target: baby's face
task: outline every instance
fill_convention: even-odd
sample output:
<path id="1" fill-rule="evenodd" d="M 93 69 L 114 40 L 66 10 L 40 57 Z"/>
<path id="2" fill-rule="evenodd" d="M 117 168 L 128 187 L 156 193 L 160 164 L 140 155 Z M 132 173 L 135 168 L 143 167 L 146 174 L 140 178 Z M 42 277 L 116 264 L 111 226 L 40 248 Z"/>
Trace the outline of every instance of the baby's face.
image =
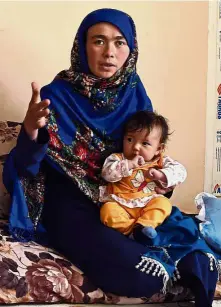
<path id="1" fill-rule="evenodd" d="M 135 156 L 139 155 L 143 157 L 146 163 L 150 161 L 161 152 L 162 148 L 162 144 L 160 143 L 161 135 L 161 129 L 158 127 L 153 127 L 153 128 L 148 135 L 148 130 L 145 129 L 131 132 L 129 132 L 124 136 L 123 147 L 123 151 L 125 158 L 130 160 L 134 158 Z"/>

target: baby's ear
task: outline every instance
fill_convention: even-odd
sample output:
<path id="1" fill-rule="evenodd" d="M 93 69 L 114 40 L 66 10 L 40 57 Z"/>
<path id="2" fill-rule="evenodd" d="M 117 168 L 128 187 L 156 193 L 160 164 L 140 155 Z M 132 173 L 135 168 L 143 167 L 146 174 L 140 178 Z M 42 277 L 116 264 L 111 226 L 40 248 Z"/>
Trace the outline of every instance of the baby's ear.
<path id="1" fill-rule="evenodd" d="M 161 143 L 158 147 L 158 149 L 156 153 L 156 155 L 162 154 L 164 152 L 165 148 L 165 144 L 163 143 Z"/>
<path id="2" fill-rule="evenodd" d="M 161 143 L 160 146 L 161 149 L 160 150 L 161 153 L 165 151 L 166 145 L 163 143 Z"/>

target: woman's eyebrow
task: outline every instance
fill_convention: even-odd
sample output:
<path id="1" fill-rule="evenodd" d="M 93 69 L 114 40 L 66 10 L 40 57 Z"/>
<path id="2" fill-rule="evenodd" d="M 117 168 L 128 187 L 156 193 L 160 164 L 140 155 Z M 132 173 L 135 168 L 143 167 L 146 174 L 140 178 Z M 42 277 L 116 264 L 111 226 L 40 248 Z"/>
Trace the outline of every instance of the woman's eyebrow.
<path id="1" fill-rule="evenodd" d="M 122 39 L 127 40 L 122 36 L 117 36 L 113 39 L 118 39 L 118 40 Z"/>
<path id="2" fill-rule="evenodd" d="M 95 38 L 105 39 L 109 38 L 107 36 L 103 35 L 99 34 L 101 35 L 94 35 L 90 38 L 94 39 Z M 117 36 L 113 38 L 115 39 L 114 40 L 124 39 L 124 40 L 126 39 L 122 36 Z"/>

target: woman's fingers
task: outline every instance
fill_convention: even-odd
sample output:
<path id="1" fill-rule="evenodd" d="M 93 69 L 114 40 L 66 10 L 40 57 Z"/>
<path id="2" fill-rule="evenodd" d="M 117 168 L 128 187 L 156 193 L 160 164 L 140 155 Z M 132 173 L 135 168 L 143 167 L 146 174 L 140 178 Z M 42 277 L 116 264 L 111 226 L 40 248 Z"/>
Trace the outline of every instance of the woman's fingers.
<path id="1" fill-rule="evenodd" d="M 36 105 L 36 108 L 34 113 L 35 113 L 34 115 L 37 121 L 38 121 L 43 118 L 48 116 L 50 112 L 50 109 L 49 111 L 48 107 L 50 103 L 50 100 L 47 99 L 40 102 L 40 103 Z"/>
<path id="2" fill-rule="evenodd" d="M 32 96 L 29 104 L 31 105 L 36 104 L 40 102 L 40 89 L 39 85 L 35 82 L 33 82 L 31 83 L 32 91 Z"/>
<path id="3" fill-rule="evenodd" d="M 48 108 L 46 109 L 41 110 L 36 113 L 36 118 L 39 119 L 44 118 L 42 117 L 47 117 L 49 115 L 50 111 Z"/>
<path id="4" fill-rule="evenodd" d="M 35 107 L 36 112 L 40 111 L 41 110 L 47 109 L 47 108 L 50 104 L 50 100 L 46 99 L 38 103 Z"/>
<path id="5" fill-rule="evenodd" d="M 47 122 L 47 116 L 49 115 L 50 111 L 48 108 L 49 104 L 50 104 L 50 100 L 46 99 L 42 101 L 41 102 L 40 93 L 40 89 L 39 85 L 35 82 L 31 83 L 32 90 L 32 94 L 28 109 L 24 120 L 24 127 L 26 131 L 27 134 L 29 135 L 30 139 L 34 140 L 37 139 L 38 133 L 38 129 L 45 126 Z"/>

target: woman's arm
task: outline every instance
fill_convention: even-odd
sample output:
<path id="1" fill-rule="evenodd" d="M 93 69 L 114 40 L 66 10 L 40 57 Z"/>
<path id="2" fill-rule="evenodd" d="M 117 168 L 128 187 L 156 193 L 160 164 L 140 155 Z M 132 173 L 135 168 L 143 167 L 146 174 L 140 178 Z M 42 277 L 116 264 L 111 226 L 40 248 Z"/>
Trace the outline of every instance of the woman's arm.
<path id="1" fill-rule="evenodd" d="M 32 95 L 26 115 L 19 135 L 17 140 L 17 144 L 13 150 L 9 154 L 4 166 L 3 173 L 3 182 L 9 191 L 16 175 L 20 176 L 34 176 L 39 172 L 40 164 L 44 157 L 46 153 L 49 139 L 48 133 L 45 127 L 47 121 L 46 118 L 49 112 L 48 106 L 51 102 L 47 99 L 40 101 L 40 89 L 36 83 L 32 83 Z"/>
<path id="2" fill-rule="evenodd" d="M 38 130 L 38 135 L 36 140 L 31 140 L 23 127 L 22 128 L 17 141 L 17 144 L 14 150 L 14 161 L 16 169 L 19 175 L 23 176 L 28 175 L 34 176 L 38 173 L 41 161 L 42 161 L 46 153 L 49 139 L 49 135 L 47 131 L 44 127 Z"/>
<path id="3" fill-rule="evenodd" d="M 3 172 L 3 182 L 7 190 L 10 192 L 11 190 L 14 179 L 14 174 L 15 170 L 19 177 L 28 176 L 35 176 L 39 171 L 41 161 L 43 160 L 47 150 L 49 137 L 47 130 L 44 128 L 39 129 L 38 133 L 38 137 L 36 141 L 30 139 L 25 130 L 23 126 L 22 127 L 20 133 L 18 137 L 17 144 L 12 150 L 9 154 L 4 165 Z"/>

